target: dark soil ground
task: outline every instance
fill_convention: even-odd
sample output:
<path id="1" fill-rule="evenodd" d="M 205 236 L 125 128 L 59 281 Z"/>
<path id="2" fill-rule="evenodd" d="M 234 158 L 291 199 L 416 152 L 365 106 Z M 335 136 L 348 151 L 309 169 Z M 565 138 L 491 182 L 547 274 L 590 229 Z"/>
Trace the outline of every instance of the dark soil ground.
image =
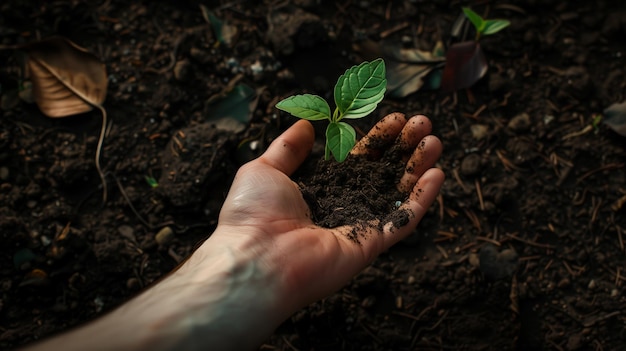
<path id="1" fill-rule="evenodd" d="M 465 4 L 492 18 L 507 18 L 513 23 L 506 30 L 482 41 L 490 67 L 486 77 L 470 89 L 453 94 L 424 89 L 404 98 L 386 98 L 372 116 L 356 125 L 364 132 L 389 111 L 429 115 L 445 148 L 439 165 L 448 175 L 439 199 L 413 235 L 384 254 L 341 291 L 298 312 L 259 348 L 268 350 L 620 350 L 626 342 L 625 234 L 626 156 L 624 138 L 602 125 L 591 127 L 594 115 L 613 103 L 626 100 L 626 8 L 619 1 L 512 0 L 508 2 L 404 1 L 208 1 L 203 4 L 225 25 L 219 38 L 195 1 L 56 1 L 4 1 L 0 6 L 0 45 L 13 45 L 62 34 L 97 55 L 106 65 L 110 82 L 105 107 L 111 120 L 100 159 L 109 184 L 108 202 L 101 207 L 101 184 L 93 161 L 102 117 L 97 111 L 53 120 L 17 97 L 23 73 L 21 57 L 9 49 L 0 53 L 0 349 L 14 348 L 90 320 L 119 305 L 174 268 L 212 231 L 230 181 L 239 165 L 256 156 L 295 119 L 277 112 L 273 104 L 290 94 L 308 92 L 328 97 L 334 82 L 345 69 L 364 60 L 354 48 L 365 39 L 430 51 L 438 40 L 449 43 L 451 27 Z M 231 85 L 243 91 L 247 98 L 219 106 Z M 150 187 L 145 177 L 155 178 L 159 187 Z"/>

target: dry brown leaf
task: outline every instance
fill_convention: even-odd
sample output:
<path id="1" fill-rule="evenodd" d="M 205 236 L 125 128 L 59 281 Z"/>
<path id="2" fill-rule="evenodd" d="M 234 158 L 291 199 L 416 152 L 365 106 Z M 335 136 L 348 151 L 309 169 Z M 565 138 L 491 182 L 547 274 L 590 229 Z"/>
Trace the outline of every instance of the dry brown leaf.
<path id="1" fill-rule="evenodd" d="M 62 37 L 54 37 L 26 45 L 20 48 L 27 53 L 27 64 L 33 86 L 33 94 L 36 102 L 42 112 L 49 117 L 64 117 L 90 111 L 95 106 L 99 108 L 105 99 L 108 82 L 105 65 L 96 57 L 81 47 Z"/>
<path id="2" fill-rule="evenodd" d="M 18 48 L 27 53 L 27 64 L 33 89 L 33 97 L 42 112 L 49 117 L 65 117 L 90 111 L 95 107 L 101 111 L 102 117 L 102 124 L 95 157 L 95 165 L 102 182 L 103 192 L 103 204 L 107 198 L 107 185 L 104 173 L 100 165 L 100 156 L 106 128 L 107 120 L 106 110 L 102 106 L 106 96 L 108 81 L 105 65 L 100 60 L 85 49 L 62 37 L 52 37 L 47 39 L 21 46 Z"/>

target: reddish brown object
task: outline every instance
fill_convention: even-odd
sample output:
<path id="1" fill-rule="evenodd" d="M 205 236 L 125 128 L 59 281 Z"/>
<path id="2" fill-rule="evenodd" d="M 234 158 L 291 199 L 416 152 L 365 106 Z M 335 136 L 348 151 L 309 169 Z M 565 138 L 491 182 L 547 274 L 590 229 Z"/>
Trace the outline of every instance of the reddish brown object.
<path id="1" fill-rule="evenodd" d="M 487 70 L 487 62 L 479 43 L 474 41 L 466 41 L 451 45 L 448 50 L 446 56 L 446 63 L 443 72 L 441 87 L 444 91 L 451 92 L 461 89 L 468 88 L 474 84 L 484 76 Z"/>

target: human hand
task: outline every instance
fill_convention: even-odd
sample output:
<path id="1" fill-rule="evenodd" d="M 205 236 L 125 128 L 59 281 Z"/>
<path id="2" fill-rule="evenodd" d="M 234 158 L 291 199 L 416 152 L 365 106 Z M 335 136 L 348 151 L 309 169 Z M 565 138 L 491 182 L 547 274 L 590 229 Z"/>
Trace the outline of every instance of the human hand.
<path id="1" fill-rule="evenodd" d="M 431 132 L 431 122 L 425 116 L 416 116 L 406 120 L 402 114 L 394 113 L 383 118 L 353 149 L 352 154 L 376 157 L 386 147 L 396 147 L 406 155 L 407 170 L 398 182 L 398 190 L 410 194 L 399 210 L 410 212 L 408 223 L 400 228 L 392 228 L 392 224 L 373 220 L 370 226 L 327 228 L 318 227 L 311 221 L 308 208 L 297 185 L 288 178 L 304 160 L 312 148 L 314 137 L 312 125 L 307 121 L 299 121 L 274 141 L 262 156 L 240 168 L 224 203 L 215 232 L 175 271 L 134 299 L 94 322 L 68 333 L 35 345 L 30 350 L 62 349 L 67 350 L 191 350 L 211 348 L 226 350 L 255 349 L 283 321 L 300 308 L 337 290 L 382 252 L 408 235 L 416 226 L 436 197 L 444 179 L 443 172 L 432 167 L 440 155 L 442 147 L 437 137 L 427 135 Z M 354 229 L 360 231 L 361 243 L 357 244 L 343 234 Z"/>
<path id="2" fill-rule="evenodd" d="M 386 147 L 396 147 L 406 155 L 407 165 L 405 173 L 398 181 L 398 190 L 409 194 L 408 199 L 398 209 L 410 211 L 409 222 L 401 228 L 392 228 L 391 223 L 380 226 L 375 222 L 368 228 L 360 228 L 366 238 L 360 245 L 348 239 L 344 233 L 351 231 L 353 227 L 322 228 L 315 225 L 310 219 L 309 210 L 298 187 L 289 177 L 307 157 L 315 140 L 312 125 L 306 121 L 299 121 L 275 140 L 261 157 L 243 166 L 237 174 L 221 212 L 217 230 L 205 245 L 219 244 L 228 247 L 239 247 L 242 253 L 254 252 L 252 259 L 256 260 L 276 279 L 277 295 L 285 318 L 298 309 L 337 290 L 375 259 L 379 254 L 411 233 L 436 197 L 443 182 L 444 176 L 442 170 L 432 168 L 442 151 L 441 141 L 430 134 L 432 126 L 428 118 L 421 116 L 415 116 L 407 120 L 401 113 L 393 113 L 384 118 L 374 126 L 368 134 L 357 143 L 351 153 L 378 157 Z"/>

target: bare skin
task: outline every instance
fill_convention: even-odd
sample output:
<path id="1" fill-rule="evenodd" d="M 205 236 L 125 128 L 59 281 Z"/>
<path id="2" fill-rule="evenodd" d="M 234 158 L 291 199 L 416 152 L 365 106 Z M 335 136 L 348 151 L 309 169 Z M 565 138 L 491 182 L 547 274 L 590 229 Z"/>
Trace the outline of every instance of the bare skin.
<path id="1" fill-rule="evenodd" d="M 216 230 L 180 268 L 126 304 L 89 324 L 32 346 L 29 350 L 61 349 L 66 350 L 191 350 L 200 349 L 237 350 L 256 349 L 279 324 L 299 309 L 338 290 L 384 251 L 411 233 L 435 199 L 444 180 L 443 172 L 433 167 L 442 150 L 441 142 L 431 134 L 431 123 L 425 116 L 415 116 L 407 120 L 402 114 L 395 113 L 385 117 L 354 147 L 353 154 L 376 156 L 385 147 L 399 147 L 406 155 L 407 165 L 405 173 L 398 181 L 398 190 L 410 194 L 400 208 L 411 213 L 409 222 L 401 228 L 392 229 L 390 223 L 383 223 L 382 231 L 375 220 L 369 228 L 359 228 L 368 239 L 357 245 L 343 234 L 352 227 L 324 228 L 315 225 L 308 216 L 309 210 L 298 188 L 289 177 L 308 156 L 314 141 L 313 126 L 308 121 L 299 121 L 275 140 L 263 155 L 240 168 L 222 208 Z"/>

